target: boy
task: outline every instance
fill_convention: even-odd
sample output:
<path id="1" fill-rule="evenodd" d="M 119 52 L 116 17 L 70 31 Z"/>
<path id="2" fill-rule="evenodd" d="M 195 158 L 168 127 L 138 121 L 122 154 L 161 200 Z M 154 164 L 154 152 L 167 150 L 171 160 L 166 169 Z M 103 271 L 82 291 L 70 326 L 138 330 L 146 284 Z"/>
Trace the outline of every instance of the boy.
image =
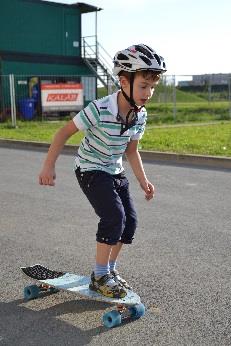
<path id="1" fill-rule="evenodd" d="M 149 47 L 143 44 L 139 44 L 118 52 L 114 59 L 114 74 L 119 78 L 121 89 L 117 92 L 102 99 L 92 102 L 61 129 L 57 132 L 50 147 L 39 178 L 39 184 L 53 186 L 55 178 L 55 163 L 66 141 L 75 133 L 80 130 L 85 131 L 85 136 L 80 145 L 75 162 L 75 173 L 80 186 L 100 219 L 96 236 L 96 262 L 91 277 L 90 289 L 108 297 L 123 298 L 130 287 L 128 283 L 121 277 L 116 269 L 116 262 L 120 251 L 123 245 L 132 243 L 137 224 L 136 212 L 129 191 L 128 182 L 122 164 L 122 157 L 124 153 L 148 201 L 154 197 L 154 185 L 147 179 L 138 150 L 138 144 L 144 132 L 146 120 L 146 111 L 144 106 L 152 96 L 155 87 L 158 83 L 161 73 L 166 72 L 164 59 Z"/>

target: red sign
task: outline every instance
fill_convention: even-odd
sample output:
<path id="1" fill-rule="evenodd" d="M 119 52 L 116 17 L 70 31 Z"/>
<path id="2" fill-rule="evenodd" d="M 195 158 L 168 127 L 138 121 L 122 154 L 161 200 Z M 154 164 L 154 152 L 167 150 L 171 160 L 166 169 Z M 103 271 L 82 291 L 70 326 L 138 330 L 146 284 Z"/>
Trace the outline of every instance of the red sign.
<path id="1" fill-rule="evenodd" d="M 71 111 L 77 111 L 83 109 L 83 88 L 82 84 L 74 83 L 76 84 L 60 83 L 58 84 L 42 84 L 41 86 L 42 102 L 42 106 L 44 111 L 64 111 L 62 110 Z"/>
<path id="2" fill-rule="evenodd" d="M 47 102 L 58 102 L 63 101 L 67 102 L 76 101 L 79 95 L 74 93 L 72 94 L 57 94 L 49 93 L 47 97 Z"/>

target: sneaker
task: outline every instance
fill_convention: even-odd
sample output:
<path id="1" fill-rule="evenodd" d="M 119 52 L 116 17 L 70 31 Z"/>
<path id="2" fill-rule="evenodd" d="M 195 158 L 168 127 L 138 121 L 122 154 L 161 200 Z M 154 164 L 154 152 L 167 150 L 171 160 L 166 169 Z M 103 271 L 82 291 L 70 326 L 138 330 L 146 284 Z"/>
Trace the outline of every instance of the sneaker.
<path id="1" fill-rule="evenodd" d="M 91 281 L 89 285 L 89 289 L 101 294 L 106 297 L 112 298 L 116 298 L 120 299 L 125 297 L 127 293 L 125 289 L 120 285 L 114 281 L 113 277 L 109 274 L 107 274 L 103 276 L 98 279 L 95 278 L 94 271 L 91 275 Z"/>
<path id="2" fill-rule="evenodd" d="M 116 283 L 125 288 L 125 289 L 132 290 L 132 287 L 120 276 L 118 271 L 117 270 L 113 270 L 112 272 L 111 270 L 111 275 Z"/>

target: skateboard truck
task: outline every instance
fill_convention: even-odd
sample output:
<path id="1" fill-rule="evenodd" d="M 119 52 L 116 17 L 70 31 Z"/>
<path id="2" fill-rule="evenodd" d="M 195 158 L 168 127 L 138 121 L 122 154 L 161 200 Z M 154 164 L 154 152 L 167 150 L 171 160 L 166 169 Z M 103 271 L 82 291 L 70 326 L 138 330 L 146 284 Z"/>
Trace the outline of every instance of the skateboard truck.
<path id="1" fill-rule="evenodd" d="M 139 304 L 128 306 L 126 306 L 122 304 L 117 306 L 117 310 L 112 310 L 104 314 L 102 320 L 103 318 L 103 323 L 105 327 L 110 328 L 118 326 L 123 322 L 121 321 L 130 318 L 133 320 L 139 319 L 140 317 L 144 316 L 145 312 L 145 308 L 144 304 L 140 303 Z"/>

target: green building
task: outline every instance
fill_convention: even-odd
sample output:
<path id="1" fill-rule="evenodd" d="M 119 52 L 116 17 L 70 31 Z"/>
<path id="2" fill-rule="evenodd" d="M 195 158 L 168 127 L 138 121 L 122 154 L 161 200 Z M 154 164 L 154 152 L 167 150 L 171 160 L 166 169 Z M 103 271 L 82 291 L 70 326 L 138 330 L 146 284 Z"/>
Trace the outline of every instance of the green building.
<path id="1" fill-rule="evenodd" d="M 15 87 L 16 101 L 23 97 L 31 97 L 33 84 L 38 83 L 40 93 L 42 83 L 82 83 L 84 90 L 84 104 L 97 97 L 97 80 L 107 87 L 109 80 L 113 80 L 110 71 L 110 67 L 101 62 L 99 54 L 99 50 L 97 38 L 97 25 L 95 25 L 95 32 L 92 34 L 93 44 L 89 42 L 88 38 L 82 38 L 82 16 L 87 13 L 95 11 L 96 21 L 97 24 L 97 13 L 101 8 L 83 3 L 77 3 L 70 5 L 46 1 L 36 0 L 1 0 L 0 5 L 0 106 L 1 114 L 6 107 L 8 88 L 6 85 L 7 76 L 11 74 L 15 76 Z"/>

